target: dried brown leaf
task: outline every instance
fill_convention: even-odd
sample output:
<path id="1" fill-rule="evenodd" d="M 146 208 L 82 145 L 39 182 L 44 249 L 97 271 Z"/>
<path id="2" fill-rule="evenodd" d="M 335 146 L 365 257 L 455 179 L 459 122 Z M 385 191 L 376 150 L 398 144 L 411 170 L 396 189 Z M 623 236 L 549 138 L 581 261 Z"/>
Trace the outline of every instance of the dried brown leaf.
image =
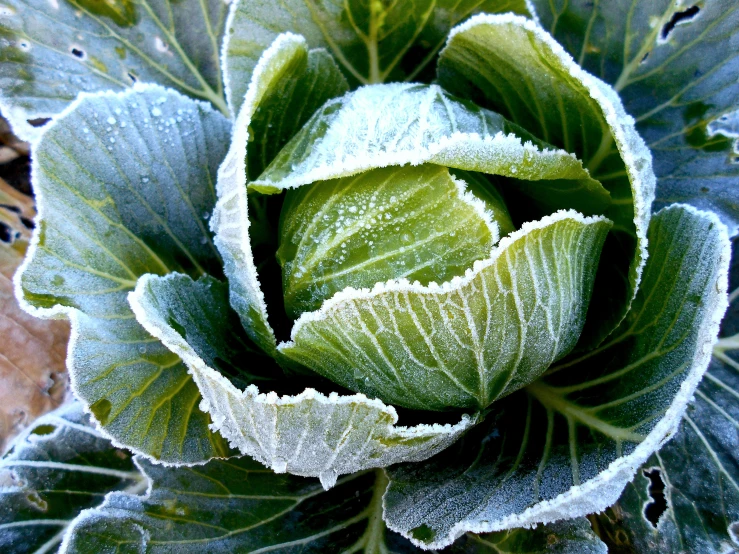
<path id="1" fill-rule="evenodd" d="M 69 338 L 69 325 L 66 321 L 37 319 L 23 312 L 14 297 L 12 279 L 13 274 L 22 262 L 31 234 L 30 224 L 35 212 L 32 198 L 25 196 L 0 179 L 0 452 L 4 451 L 9 440 L 20 430 L 42 414 L 60 405 L 67 395 L 67 381 L 65 365 L 67 343 Z"/>

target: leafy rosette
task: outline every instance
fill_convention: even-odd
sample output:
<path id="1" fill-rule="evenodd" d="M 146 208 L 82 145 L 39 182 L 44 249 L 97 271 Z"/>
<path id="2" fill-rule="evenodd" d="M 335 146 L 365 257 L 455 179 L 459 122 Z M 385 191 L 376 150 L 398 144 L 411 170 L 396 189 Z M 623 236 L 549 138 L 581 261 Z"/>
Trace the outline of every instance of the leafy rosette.
<path id="1" fill-rule="evenodd" d="M 82 94 L 44 129 L 36 145 L 32 171 L 40 212 L 29 258 L 16 278 L 17 296 L 37 316 L 71 318 L 73 330 L 68 362 L 73 389 L 106 437 L 148 459 L 186 466 L 236 454 L 248 455 L 277 472 L 318 478 L 328 491 L 341 475 L 394 466 L 373 485 L 372 511 L 382 506 L 386 525 L 423 548 L 443 548 L 466 532 L 491 532 L 586 515 L 612 505 L 643 462 L 671 437 L 707 365 L 727 300 L 728 232 L 716 216 L 681 204 L 650 214 L 656 187 L 651 155 L 614 88 L 588 73 L 537 23 L 490 1 L 475 9 L 440 2 L 416 4 L 287 2 L 290 9 L 277 13 L 267 3 L 242 1 L 232 4 L 222 51 L 225 101 L 214 102 L 231 120 L 204 103 L 157 85 L 137 85 L 123 92 Z M 212 79 L 202 83 L 205 98 L 215 94 Z"/>

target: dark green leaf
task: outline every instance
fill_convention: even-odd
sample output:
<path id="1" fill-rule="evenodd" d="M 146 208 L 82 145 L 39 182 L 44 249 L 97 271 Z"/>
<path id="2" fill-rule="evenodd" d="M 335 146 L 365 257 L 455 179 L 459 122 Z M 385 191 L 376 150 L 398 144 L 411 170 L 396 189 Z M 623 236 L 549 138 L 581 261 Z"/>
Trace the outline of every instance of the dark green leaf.
<path id="1" fill-rule="evenodd" d="M 81 554 L 114 551 L 145 551 L 152 554 L 165 553 L 240 552 L 262 553 L 266 552 L 323 554 L 345 552 L 388 553 L 412 551 L 400 539 L 387 532 L 382 521 L 382 497 L 387 481 L 383 471 L 356 473 L 341 479 L 331 491 L 325 492 L 317 480 L 273 473 L 256 462 L 246 457 L 212 461 L 205 465 L 188 468 L 164 468 L 140 459 L 139 464 L 152 482 L 151 493 L 144 497 L 121 493 L 111 494 L 100 508 L 86 512 L 73 523 L 64 552 Z"/>
<path id="2" fill-rule="evenodd" d="M 612 84 L 619 94 L 628 112 L 636 118 L 638 129 L 652 150 L 658 182 L 656 204 L 660 207 L 675 202 L 685 202 L 718 212 L 734 235 L 739 227 L 739 195 L 736 183 L 739 178 L 739 149 L 736 144 L 737 130 L 726 125 L 732 120 L 736 121 L 739 97 L 739 4 L 734 0 L 613 0 L 594 2 L 590 0 L 533 0 L 542 22 L 579 62 L 584 68 Z"/>
<path id="3" fill-rule="evenodd" d="M 13 443 L 12 449 L 0 462 L 0 549 L 5 554 L 43 553 L 56 551 L 68 526 L 82 510 L 99 505 L 108 491 L 123 490 L 131 494 L 143 493 L 146 488 L 146 481 L 135 466 L 130 454 L 115 447 L 90 424 L 79 403 L 72 403 L 42 417 Z"/>
<path id="4" fill-rule="evenodd" d="M 739 550 L 739 355 L 739 303 L 737 296 L 739 281 L 739 263 L 735 241 L 732 273 L 732 303 L 724 321 L 720 341 L 714 346 L 712 362 L 683 418 L 679 433 L 644 465 L 632 483 L 627 486 L 618 503 L 597 517 L 600 534 L 609 544 L 613 553 L 633 554 L 683 553 L 722 554 Z"/>
<path id="5" fill-rule="evenodd" d="M 236 114 L 239 110 L 258 60 L 280 33 L 290 32 L 304 36 L 311 48 L 323 47 L 330 52 L 354 85 L 389 81 L 414 80 L 433 59 L 443 44 L 450 29 L 471 14 L 481 12 L 496 13 L 512 11 L 523 14 L 528 14 L 525 0 L 403 0 L 392 2 L 384 0 L 283 0 L 277 5 L 270 0 L 241 0 L 233 6 L 224 48 L 225 66 L 224 70 L 229 102 Z"/>
<path id="6" fill-rule="evenodd" d="M 524 528 L 515 529 L 482 535 L 468 534 L 459 539 L 455 544 L 443 553 L 448 554 L 608 554 L 608 548 L 595 534 L 586 518 L 567 520 L 547 525 L 540 525 L 533 529 Z"/>

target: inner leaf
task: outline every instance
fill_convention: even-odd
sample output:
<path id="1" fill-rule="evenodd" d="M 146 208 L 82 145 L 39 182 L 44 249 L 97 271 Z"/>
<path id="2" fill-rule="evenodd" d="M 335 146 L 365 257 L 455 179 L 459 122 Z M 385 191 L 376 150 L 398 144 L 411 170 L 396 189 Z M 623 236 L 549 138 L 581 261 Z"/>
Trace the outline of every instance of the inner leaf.
<path id="1" fill-rule="evenodd" d="M 493 220 L 494 214 L 500 214 L 505 221 L 507 212 L 501 197 L 488 194 L 484 202 L 466 190 L 465 182 L 452 177 L 446 167 L 429 165 L 381 168 L 350 177 L 321 182 L 289 191 L 283 208 L 280 233 L 281 241 L 277 256 L 282 267 L 286 310 L 294 319 L 303 312 L 318 309 L 324 300 L 347 287 L 367 288 L 390 279 L 405 278 L 427 284 L 432 281 L 441 283 L 464 273 L 475 261 L 488 257 L 499 236 L 498 224 Z"/>
<path id="2" fill-rule="evenodd" d="M 452 407 L 483 409 L 496 400 L 536 380 L 544 370 L 574 347 L 583 325 L 601 248 L 611 223 L 603 218 L 585 218 L 575 212 L 559 212 L 541 221 L 530 223 L 501 241 L 488 260 L 477 262 L 465 276 L 437 286 L 423 286 L 400 281 L 379 284 L 370 291 L 343 291 L 324 303 L 318 311 L 303 314 L 293 327 L 291 341 L 277 346 L 281 353 L 346 387 L 393 404 L 415 409 L 442 410 Z"/>

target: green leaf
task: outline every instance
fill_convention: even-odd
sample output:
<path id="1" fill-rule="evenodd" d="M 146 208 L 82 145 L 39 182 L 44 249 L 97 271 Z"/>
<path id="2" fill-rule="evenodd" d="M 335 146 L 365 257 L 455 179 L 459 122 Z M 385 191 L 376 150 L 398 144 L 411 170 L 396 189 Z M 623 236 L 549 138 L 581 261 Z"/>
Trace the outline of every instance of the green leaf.
<path id="1" fill-rule="evenodd" d="M 587 519 L 579 519 L 562 521 L 546 525 L 541 525 L 533 529 L 516 529 L 481 535 L 467 534 L 447 550 L 445 554 L 569 554 L 607 554 L 608 550 L 605 544 L 595 535 Z"/>
<path id="2" fill-rule="evenodd" d="M 433 60 L 443 44 L 450 29 L 470 15 L 481 12 L 495 13 L 512 11 L 523 14 L 529 14 L 525 0 L 402 0 L 395 2 L 372 0 L 329 0 L 320 2 L 316 0 L 285 0 L 277 6 L 269 0 L 244 0 L 233 3 L 224 46 L 224 75 L 229 103 L 235 114 L 239 111 L 249 82 L 259 59 L 280 33 L 290 32 L 304 36 L 311 48 L 323 47 L 331 53 L 353 85 L 402 80 L 414 81 Z"/>
<path id="3" fill-rule="evenodd" d="M 525 224 L 522 229 L 503 239 L 489 258 L 479 262 L 464 276 L 443 284 L 426 287 L 403 280 L 380 283 L 372 291 L 347 289 L 323 304 L 319 311 L 302 314 L 293 327 L 291 341 L 278 347 L 283 354 L 346 387 L 409 408 L 439 410 L 455 407 L 480 409 L 537 379 L 551 364 L 572 350 L 582 329 L 601 247 L 611 223 L 603 218 L 586 219 L 575 212 L 559 212 L 538 222 Z"/>
<path id="4" fill-rule="evenodd" d="M 221 0 L 161 0 L 138 2 L 133 0 L 3 0 L 0 4 L 0 35 L 4 41 L 0 53 L 0 105 L 4 116 L 10 120 L 15 133 L 27 140 L 38 138 L 40 129 L 32 127 L 27 120 L 55 117 L 81 92 L 116 90 L 131 86 L 138 81 L 157 83 L 173 88 L 193 97 L 207 100 L 224 113 L 228 112 L 223 93 L 219 54 L 228 6 Z"/>
<path id="5" fill-rule="evenodd" d="M 153 554 L 176 551 L 184 553 L 215 552 L 290 552 L 313 553 L 352 552 L 399 554 L 416 551 L 395 534 L 387 532 L 381 518 L 381 501 L 387 480 L 382 471 L 357 473 L 341 479 L 331 491 L 325 492 L 316 480 L 273 473 L 247 457 L 212 461 L 205 465 L 188 468 L 165 468 L 137 459 L 152 484 L 151 492 L 145 497 L 119 493 L 110 494 L 100 508 L 87 511 L 74 522 L 63 552 L 86 553 L 140 549 Z"/>
<path id="6" fill-rule="evenodd" d="M 615 502 L 640 465 L 673 434 L 687 404 L 707 366 L 720 321 L 726 306 L 726 276 L 730 252 L 726 229 L 713 214 L 701 213 L 688 206 L 673 206 L 653 216 L 649 234 L 649 257 L 642 285 L 628 317 L 603 346 L 577 359 L 556 367 L 536 383 L 493 406 L 488 418 L 450 448 L 427 462 L 398 467 L 390 472 L 391 483 L 385 498 L 385 517 L 389 527 L 426 546 L 442 547 L 469 529 L 477 532 L 525 526 L 598 512 Z"/>
<path id="7" fill-rule="evenodd" d="M 724 125 L 736 117 L 739 106 L 739 84 L 736 79 L 739 63 L 737 48 L 739 41 L 739 5 L 733 0 L 654 0 L 647 2 L 632 0 L 610 0 L 606 3 L 586 0 L 534 0 L 542 22 L 586 70 L 613 84 L 628 111 L 637 120 L 637 128 L 651 149 L 658 181 L 656 204 L 659 208 L 674 202 L 685 202 L 719 213 L 734 235 L 739 228 L 739 196 L 735 185 L 739 172 L 736 128 L 729 130 Z"/>
<path id="8" fill-rule="evenodd" d="M 211 222 L 211 228 L 216 235 L 215 242 L 223 258 L 225 273 L 229 280 L 231 304 L 239 315 L 247 332 L 254 342 L 267 353 L 275 355 L 276 340 L 268 319 L 266 303 L 259 282 L 249 234 L 264 234 L 264 230 L 250 231 L 254 208 L 250 204 L 246 189 L 247 171 L 258 171 L 270 162 L 273 155 L 312 114 L 325 101 L 344 92 L 347 86 L 336 65 L 321 51 L 308 51 L 303 38 L 285 34 L 279 36 L 263 56 L 254 72 L 244 104 L 234 124 L 234 133 L 229 150 L 219 170 L 217 186 L 218 200 Z M 298 109 L 297 115 L 287 109 Z"/>
<path id="9" fill-rule="evenodd" d="M 17 277 L 18 295 L 32 314 L 50 318 L 69 317 L 73 327 L 68 363 L 73 389 L 108 435 L 127 447 L 167 462 L 196 462 L 227 453 L 223 439 L 209 430 L 210 417 L 197 409 L 200 393 L 183 363 L 150 335 L 136 322 L 125 297 L 142 274 L 180 270 L 198 274 L 221 265 L 207 229 L 207 218 L 215 203 L 214 178 L 229 139 L 230 123 L 208 106 L 157 86 L 139 84 L 130 91 L 83 96 L 47 129 L 34 152 L 33 171 L 39 214 L 29 257 Z"/>
<path id="10" fill-rule="evenodd" d="M 668 552 L 699 552 L 707 554 L 721 554 L 739 549 L 739 371 L 738 312 L 737 291 L 735 287 L 731 295 L 732 303 L 722 326 L 722 337 L 713 348 L 712 362 L 683 418 L 679 434 L 647 461 L 632 483 L 627 486 L 618 503 L 597 517 L 601 535 L 610 544 L 627 552 L 636 552 L 646 554 Z M 651 474 L 653 480 L 655 470 L 664 488 L 665 510 L 660 516 L 658 496 L 647 474 Z M 737 287 L 739 259 L 732 259 L 732 286 Z M 654 515 L 659 516 L 655 527 Z M 653 519 L 644 518 L 647 512 Z"/>
<path id="11" fill-rule="evenodd" d="M 110 441 L 93 428 L 79 404 L 75 402 L 43 416 L 13 443 L 12 449 L 0 462 L 0 549 L 6 554 L 42 553 L 55 551 L 72 521 L 82 510 L 99 505 L 108 491 L 122 490 L 134 495 L 146 490 L 146 482 L 135 466 L 130 454 L 113 446 Z"/>
<path id="12" fill-rule="evenodd" d="M 204 360 L 227 356 L 195 346 L 208 344 L 212 348 L 219 348 L 217 343 L 209 342 L 208 337 L 215 335 L 228 335 L 228 298 L 225 286 L 211 279 L 192 280 L 186 275 L 172 274 L 165 277 L 151 275 L 142 278 L 129 299 L 140 323 L 186 362 L 203 395 L 202 407 L 211 413 L 215 425 L 232 446 L 255 458 L 276 472 L 318 477 L 327 490 L 335 484 L 337 476 L 404 461 L 425 459 L 447 447 L 478 420 L 464 415 L 457 425 L 420 425 L 413 427 L 395 427 L 398 417 L 394 408 L 361 395 L 341 396 L 334 392 L 326 396 L 310 388 L 295 396 L 278 396 L 274 383 L 264 383 L 267 393 L 261 393 L 253 382 L 242 391 Z M 238 355 L 242 366 L 261 361 Z"/>
<path id="13" fill-rule="evenodd" d="M 453 179 L 445 167 L 433 165 L 380 168 L 351 177 L 313 184 L 287 193 L 280 221 L 280 246 L 276 255 L 283 268 L 283 287 L 286 311 L 290 317 L 296 318 L 303 312 L 319 309 L 322 302 L 349 286 L 356 288 L 371 287 L 379 282 L 395 278 L 441 283 L 462 275 L 477 260 L 487 258 L 499 237 L 499 227 L 486 205 L 469 192 L 463 181 Z"/>
<path id="14" fill-rule="evenodd" d="M 448 167 L 537 181 L 537 186 L 547 189 L 550 180 L 572 180 L 582 187 L 596 210 L 605 210 L 609 203 L 609 194 L 598 182 L 593 180 L 575 156 L 537 139 L 520 127 L 509 122 L 498 114 L 452 97 L 436 85 L 388 84 L 363 88 L 326 103 L 290 141 L 260 176 L 249 184 L 250 189 L 269 194 L 319 181 L 349 176 L 371 169 L 394 165 L 431 163 Z"/>
<path id="15" fill-rule="evenodd" d="M 588 170 L 610 193 L 613 202 L 604 213 L 615 224 L 604 250 L 603 260 L 596 282 L 589 323 L 585 330 L 583 343 L 588 346 L 598 343 L 614 329 L 626 314 L 638 288 L 646 257 L 645 240 L 655 180 L 651 167 L 650 153 L 636 132 L 632 121 L 626 114 L 616 93 L 606 84 L 583 72 L 557 42 L 534 22 L 512 15 L 491 16 L 480 15 L 453 30 L 447 45 L 440 55 L 438 67 L 438 82 L 450 92 L 499 113 L 541 139 L 576 155 Z"/>

